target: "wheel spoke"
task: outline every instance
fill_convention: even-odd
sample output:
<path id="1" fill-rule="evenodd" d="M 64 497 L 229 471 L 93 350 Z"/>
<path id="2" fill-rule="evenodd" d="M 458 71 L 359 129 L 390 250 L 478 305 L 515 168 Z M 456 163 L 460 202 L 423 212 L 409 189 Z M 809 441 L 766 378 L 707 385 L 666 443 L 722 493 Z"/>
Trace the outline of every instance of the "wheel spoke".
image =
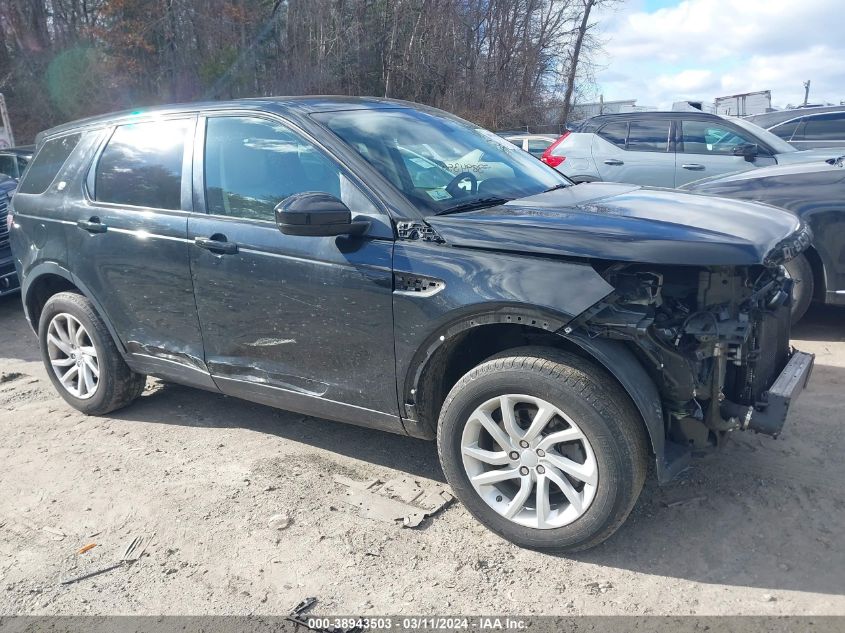
<path id="1" fill-rule="evenodd" d="M 544 474 L 540 474 L 537 481 L 536 490 L 537 528 L 543 529 L 548 526 L 548 517 L 550 513 L 549 496 L 549 479 Z"/>
<path id="2" fill-rule="evenodd" d="M 73 388 L 70 382 L 74 377 L 78 375 L 79 367 L 78 365 L 74 364 L 69 370 L 60 377 L 60 381 L 64 384 L 71 389 Z"/>
<path id="3" fill-rule="evenodd" d="M 501 448 L 505 450 L 509 449 L 511 445 L 507 435 L 490 416 L 490 415 L 483 411 L 477 410 L 474 415 L 473 419 L 479 422 Z"/>
<path id="4" fill-rule="evenodd" d="M 523 437 L 525 441 L 532 441 L 549 423 L 556 413 L 555 408 L 545 405 L 539 407 L 537 412 L 534 417 L 531 424 Z"/>
<path id="5" fill-rule="evenodd" d="M 564 476 L 552 469 L 546 469 L 546 475 L 563 493 L 569 501 L 576 513 L 580 515 L 583 509 L 581 496 Z"/>
<path id="6" fill-rule="evenodd" d="M 80 324 L 76 331 L 75 335 L 73 340 L 77 346 L 81 346 L 87 334 L 86 330 Z"/>
<path id="7" fill-rule="evenodd" d="M 518 514 L 523 508 L 525 503 L 529 497 L 532 490 L 533 484 L 532 480 L 530 476 L 522 476 L 519 490 L 513 498 L 503 513 L 506 518 L 512 518 Z"/>
<path id="8" fill-rule="evenodd" d="M 67 342 L 73 345 L 76 344 L 77 330 L 77 324 L 72 318 L 68 316 L 65 320 L 67 329 L 66 333 L 67 337 Z"/>
<path id="9" fill-rule="evenodd" d="M 538 445 L 538 448 L 547 451 L 552 446 L 559 443 L 584 439 L 583 435 L 578 429 L 573 426 L 573 427 L 552 433 L 542 439 Z"/>
<path id="10" fill-rule="evenodd" d="M 507 452 L 503 451 L 494 452 L 479 448 L 476 444 L 473 446 L 464 446 L 462 449 L 463 454 L 488 464 L 493 465 L 507 465 L 510 461 L 510 459 Z"/>
<path id="11" fill-rule="evenodd" d="M 487 485 L 521 477 L 517 468 L 509 468 L 507 469 L 491 470 L 472 477 L 471 482 L 477 485 Z"/>
<path id="12" fill-rule="evenodd" d="M 58 348 L 62 352 L 69 357 L 72 352 L 71 346 L 58 338 L 55 335 L 48 333 L 47 338 L 48 342 Z M 57 333 L 59 332 L 58 328 L 55 328 Z"/>
<path id="13" fill-rule="evenodd" d="M 584 464 L 580 464 L 563 456 L 547 453 L 545 458 L 550 464 L 578 480 L 590 485 L 596 485 L 597 481 L 597 471 L 594 460 L 588 458 Z"/>
<path id="14" fill-rule="evenodd" d="M 91 357 L 85 356 L 83 360 L 85 364 L 94 377 L 99 378 L 99 369 L 97 363 Z"/>
<path id="15" fill-rule="evenodd" d="M 523 433 L 516 421 L 514 408 L 516 401 L 506 395 L 500 397 L 499 401 L 504 428 L 510 437 L 512 442 L 515 444 L 522 438 Z"/>
<path id="16" fill-rule="evenodd" d="M 81 374 L 83 378 L 85 389 L 85 393 L 91 392 L 94 388 L 95 384 L 93 375 L 89 366 L 87 363 L 83 363 L 81 370 Z"/>
<path id="17" fill-rule="evenodd" d="M 97 357 L 96 350 L 93 346 L 79 346 L 79 351 L 88 356 L 96 358 Z"/>
<path id="18" fill-rule="evenodd" d="M 58 318 L 55 318 L 52 324 L 53 329 L 60 340 L 70 348 L 72 342 L 66 329 L 66 327 L 62 327 Z M 66 325 L 68 320 L 65 320 Z"/>
<path id="19" fill-rule="evenodd" d="M 57 359 L 50 359 L 51 364 L 55 367 L 67 367 L 71 365 L 75 364 L 75 360 L 68 356 L 68 357 Z"/>
<path id="20" fill-rule="evenodd" d="M 76 386 L 77 394 L 81 396 L 86 392 L 83 391 L 84 381 L 83 371 L 77 371 L 76 380 Z"/>

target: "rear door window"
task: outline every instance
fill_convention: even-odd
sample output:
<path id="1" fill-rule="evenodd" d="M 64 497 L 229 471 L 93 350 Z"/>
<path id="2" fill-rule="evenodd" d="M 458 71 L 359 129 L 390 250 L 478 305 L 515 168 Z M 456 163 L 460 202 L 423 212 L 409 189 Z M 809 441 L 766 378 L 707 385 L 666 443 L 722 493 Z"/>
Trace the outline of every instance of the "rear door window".
<path id="1" fill-rule="evenodd" d="M 45 192 L 56 176 L 80 140 L 81 134 L 77 133 L 45 141 L 35 157 L 18 189 L 18 193 L 31 194 L 40 194 Z"/>
<path id="2" fill-rule="evenodd" d="M 605 125 L 599 130 L 598 135 L 613 144 L 622 149 L 625 149 L 628 131 L 628 122 L 614 122 Z"/>
<path id="3" fill-rule="evenodd" d="M 192 124 L 191 118 L 122 125 L 117 127 L 98 161 L 95 178 L 95 197 L 97 201 L 124 205 L 162 209 L 177 210 L 181 208 L 182 167 L 186 139 Z"/>
<path id="4" fill-rule="evenodd" d="M 629 127 L 628 139 L 626 149 L 632 151 L 667 152 L 670 124 L 669 120 L 639 120 L 630 122 Z"/>

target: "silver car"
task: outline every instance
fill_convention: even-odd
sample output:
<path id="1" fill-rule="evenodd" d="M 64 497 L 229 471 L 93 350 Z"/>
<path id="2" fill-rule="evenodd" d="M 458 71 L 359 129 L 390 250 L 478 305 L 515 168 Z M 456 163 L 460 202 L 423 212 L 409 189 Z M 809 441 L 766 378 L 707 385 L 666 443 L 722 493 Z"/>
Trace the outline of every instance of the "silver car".
<path id="1" fill-rule="evenodd" d="M 751 116 L 746 119 L 776 135 L 798 149 L 823 148 L 832 148 L 845 149 L 845 106 L 827 106 L 786 110 Z"/>
<path id="2" fill-rule="evenodd" d="M 642 112 L 593 117 L 555 143 L 542 159 L 576 182 L 610 181 L 662 187 L 678 187 L 701 178 L 779 164 L 825 159 L 833 156 L 830 150 L 799 151 L 778 137 L 748 121 L 700 112 Z"/>

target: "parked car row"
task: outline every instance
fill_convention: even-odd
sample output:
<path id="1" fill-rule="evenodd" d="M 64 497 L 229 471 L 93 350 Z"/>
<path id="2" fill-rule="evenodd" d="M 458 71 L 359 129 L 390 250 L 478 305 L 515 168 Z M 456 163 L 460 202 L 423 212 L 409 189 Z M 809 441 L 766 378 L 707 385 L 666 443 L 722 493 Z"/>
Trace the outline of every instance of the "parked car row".
<path id="1" fill-rule="evenodd" d="M 830 157 L 826 150 L 799 151 L 780 138 L 747 121 L 699 112 L 642 112 L 636 113 L 598 116 L 586 121 L 552 146 L 543 157 L 545 163 L 554 162 L 555 167 L 575 182 L 622 182 L 661 187 L 677 187 L 705 177 L 775 165 L 824 159 Z"/>
<path id="2" fill-rule="evenodd" d="M 845 106 L 827 106 L 829 107 L 802 108 L 749 116 L 745 119 L 750 121 L 774 134 L 799 149 L 816 148 L 845 148 Z"/>
<path id="3" fill-rule="evenodd" d="M 306 414 L 436 440 L 444 472 L 457 498 L 490 530 L 524 547 L 573 551 L 595 546 L 615 532 L 633 508 L 650 467 L 664 483 L 686 468 L 693 452 L 719 446 L 733 431 L 751 430 L 776 436 L 810 375 L 814 357 L 789 347 L 790 280 L 781 267 L 807 248 L 811 233 L 794 214 L 759 204 L 628 184 L 573 182 L 497 135 L 436 109 L 391 100 L 314 97 L 213 102 L 96 117 L 39 134 L 37 152 L 11 201 L 11 240 L 26 317 L 38 337 L 42 358 L 54 387 L 71 406 L 91 415 L 103 414 L 128 405 L 142 393 L 145 374 Z"/>
<path id="4" fill-rule="evenodd" d="M 832 125 L 845 120 L 845 107 L 793 110 L 740 119 L 696 112 L 649 112 L 596 116 L 561 136 L 545 150 L 541 159 L 577 183 L 592 182 L 622 182 L 648 186 L 675 187 L 697 192 L 757 201 L 788 209 L 806 221 L 816 236 L 807 252 L 786 262 L 787 271 L 794 282 L 793 323 L 804 315 L 812 300 L 845 306 L 845 177 L 840 156 L 845 152 L 845 131 Z M 841 139 L 839 147 L 799 150 L 790 144 L 819 144 L 820 134 L 810 143 L 809 130 L 820 130 L 821 122 L 828 131 L 827 141 Z M 769 125 L 771 132 L 761 128 L 756 123 Z"/>

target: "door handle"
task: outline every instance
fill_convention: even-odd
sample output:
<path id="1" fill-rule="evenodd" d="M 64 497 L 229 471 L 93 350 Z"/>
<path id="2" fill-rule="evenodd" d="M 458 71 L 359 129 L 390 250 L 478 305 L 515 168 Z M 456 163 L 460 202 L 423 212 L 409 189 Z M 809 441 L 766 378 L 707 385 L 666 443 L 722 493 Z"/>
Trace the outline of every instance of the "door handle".
<path id="1" fill-rule="evenodd" d="M 705 166 L 701 164 L 683 164 L 681 168 L 693 171 L 703 171 L 705 168 Z"/>
<path id="2" fill-rule="evenodd" d="M 233 242 L 228 242 L 225 236 L 220 234 L 216 234 L 208 238 L 204 237 L 196 237 L 194 240 L 195 245 L 199 247 L 210 251 L 217 254 L 234 254 L 238 252 L 238 245 Z"/>
<path id="3" fill-rule="evenodd" d="M 620 160 L 616 159 L 610 159 L 603 161 L 605 165 L 615 166 L 620 166 L 624 164 L 624 162 Z"/>
<path id="4" fill-rule="evenodd" d="M 103 224 L 98 217 L 94 216 L 86 220 L 81 220 L 77 221 L 77 226 L 82 229 L 92 234 L 101 233 L 105 233 L 108 229 L 107 225 Z"/>

